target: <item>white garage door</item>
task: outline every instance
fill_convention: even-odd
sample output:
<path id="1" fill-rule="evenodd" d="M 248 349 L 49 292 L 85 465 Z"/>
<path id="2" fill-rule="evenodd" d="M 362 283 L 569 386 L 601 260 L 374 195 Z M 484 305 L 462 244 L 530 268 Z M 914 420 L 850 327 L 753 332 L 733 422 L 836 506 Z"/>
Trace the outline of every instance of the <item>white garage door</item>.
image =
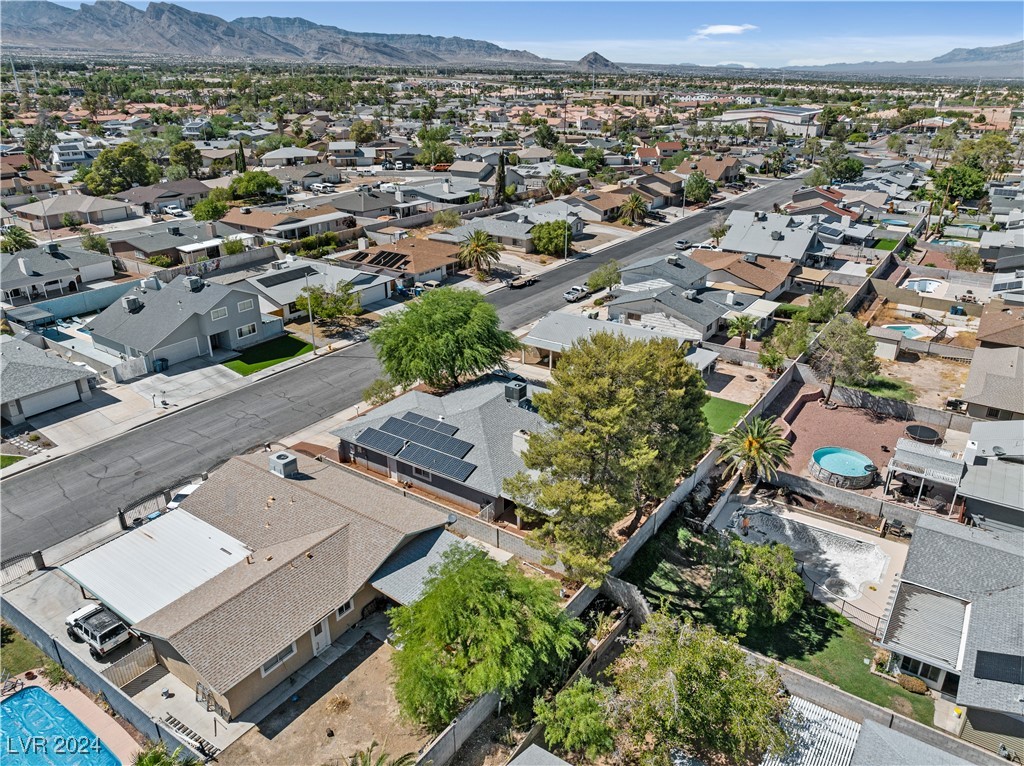
<path id="1" fill-rule="evenodd" d="M 28 417 L 80 400 L 76 383 L 69 383 L 54 389 L 37 394 L 22 398 L 20 402 L 24 416 Z"/>
<path id="2" fill-rule="evenodd" d="M 169 366 L 196 357 L 200 355 L 197 338 L 191 338 L 186 340 L 163 347 L 157 349 L 152 352 L 153 359 L 162 358 L 167 358 Z"/>

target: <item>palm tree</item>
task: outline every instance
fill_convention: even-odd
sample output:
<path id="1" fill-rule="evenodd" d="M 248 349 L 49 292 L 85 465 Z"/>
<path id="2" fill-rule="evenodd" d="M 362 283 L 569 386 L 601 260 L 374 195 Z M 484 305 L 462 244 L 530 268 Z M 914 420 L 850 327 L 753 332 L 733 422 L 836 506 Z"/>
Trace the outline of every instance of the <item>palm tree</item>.
<path id="1" fill-rule="evenodd" d="M 416 755 L 410 752 L 393 759 L 389 754 L 383 751 L 374 756 L 374 750 L 380 745 L 374 740 L 369 747 L 364 750 L 358 751 L 350 757 L 350 766 L 413 766 L 416 761 Z"/>
<path id="2" fill-rule="evenodd" d="M 11 226 L 3 236 L 0 248 L 4 253 L 14 253 L 35 247 L 37 243 L 32 234 L 28 231 L 18 226 Z"/>
<path id="3" fill-rule="evenodd" d="M 561 171 L 555 168 L 549 174 L 546 184 L 548 190 L 553 196 L 558 197 L 568 192 L 573 187 L 573 181 Z"/>
<path id="4" fill-rule="evenodd" d="M 745 350 L 747 339 L 752 336 L 756 328 L 756 322 L 753 317 L 745 314 L 741 314 L 734 317 L 730 320 L 727 333 L 730 338 L 735 337 L 740 337 L 740 348 Z"/>
<path id="5" fill-rule="evenodd" d="M 754 418 L 749 424 L 732 429 L 724 438 L 720 446 L 722 454 L 717 463 L 726 463 L 725 475 L 730 476 L 742 471 L 743 479 L 749 482 L 757 478 L 770 479 L 776 475 L 779 468 L 788 468 L 788 459 L 792 453 L 792 445 L 782 434 L 781 429 L 770 420 L 765 418 Z"/>
<path id="6" fill-rule="evenodd" d="M 461 268 L 474 268 L 479 272 L 489 273 L 491 266 L 499 261 L 501 249 L 500 245 L 485 231 L 481 229 L 477 229 L 463 239 L 460 248 L 458 259 Z"/>
<path id="7" fill-rule="evenodd" d="M 631 193 L 620 208 L 622 217 L 634 223 L 642 222 L 647 216 L 649 209 L 647 204 L 643 197 L 637 193 Z"/>
<path id="8" fill-rule="evenodd" d="M 183 753 L 184 749 L 181 745 L 172 752 L 168 752 L 166 742 L 152 743 L 137 753 L 133 761 L 133 766 L 180 766 L 184 764 L 193 764 L 197 763 L 196 759 Z"/>

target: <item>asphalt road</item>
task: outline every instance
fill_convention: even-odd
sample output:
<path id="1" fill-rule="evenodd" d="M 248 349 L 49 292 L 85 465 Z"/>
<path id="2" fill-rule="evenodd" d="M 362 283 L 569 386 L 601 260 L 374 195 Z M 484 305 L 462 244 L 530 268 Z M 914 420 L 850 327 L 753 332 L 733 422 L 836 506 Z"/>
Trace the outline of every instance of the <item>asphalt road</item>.
<path id="1" fill-rule="evenodd" d="M 0 558 L 5 560 L 62 542 L 114 517 L 117 508 L 179 484 L 222 463 L 230 457 L 309 426 L 359 402 L 363 389 L 379 375 L 379 365 L 369 344 L 364 343 L 344 351 L 313 360 L 216 399 L 154 421 L 117 438 L 0 481 Z M 561 294 L 570 286 L 582 282 L 595 267 L 614 258 L 624 264 L 657 254 L 672 252 L 672 242 L 683 237 L 695 242 L 705 239 L 714 211 L 702 211 L 589 257 L 574 261 L 548 273 L 534 286 L 517 291 L 501 290 L 489 296 L 506 328 L 520 327 L 564 304 Z M 799 180 L 781 180 L 724 206 L 728 209 L 772 209 L 773 203 L 788 201 Z"/>

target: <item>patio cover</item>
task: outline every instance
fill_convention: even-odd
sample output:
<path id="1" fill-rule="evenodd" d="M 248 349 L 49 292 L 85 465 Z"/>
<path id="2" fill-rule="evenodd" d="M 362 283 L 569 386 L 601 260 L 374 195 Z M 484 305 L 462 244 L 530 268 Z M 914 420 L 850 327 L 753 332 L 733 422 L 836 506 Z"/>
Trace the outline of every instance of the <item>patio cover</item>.
<path id="1" fill-rule="evenodd" d="M 252 551 L 242 543 L 221 530 L 181 509 L 175 509 L 59 567 L 62 571 L 131 625 L 143 620 L 245 558 Z"/>
<path id="2" fill-rule="evenodd" d="M 43 323 L 54 319 L 54 315 L 46 309 L 30 305 L 6 310 L 6 314 L 7 318 L 20 324 L 27 325 Z"/>

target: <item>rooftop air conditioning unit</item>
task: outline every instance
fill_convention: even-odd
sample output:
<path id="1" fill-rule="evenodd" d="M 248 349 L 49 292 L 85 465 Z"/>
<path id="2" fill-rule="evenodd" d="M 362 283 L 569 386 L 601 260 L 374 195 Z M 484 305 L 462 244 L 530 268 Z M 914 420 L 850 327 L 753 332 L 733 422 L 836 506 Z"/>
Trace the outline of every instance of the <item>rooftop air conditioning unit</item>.
<path id="1" fill-rule="evenodd" d="M 665 258 L 667 263 L 673 265 L 678 265 L 678 257 L 675 255 L 669 255 Z"/>
<path id="2" fill-rule="evenodd" d="M 527 384 L 521 381 L 510 381 L 505 384 L 505 397 L 507 402 L 512 402 L 519 403 L 527 397 Z"/>
<path id="3" fill-rule="evenodd" d="M 268 460 L 269 466 L 269 470 L 273 473 L 283 478 L 287 478 L 298 474 L 298 461 L 297 456 L 289 452 L 281 451 L 271 455 Z"/>
<path id="4" fill-rule="evenodd" d="M 122 296 L 122 305 L 125 311 L 130 312 L 134 311 L 141 307 L 141 301 L 137 296 L 131 295 Z"/>
<path id="5" fill-rule="evenodd" d="M 746 253 L 743 257 L 743 261 L 750 263 L 757 263 L 757 255 L 753 253 Z"/>
<path id="6" fill-rule="evenodd" d="M 695 299 L 697 294 L 697 290 L 689 289 L 682 292 L 682 297 L 686 299 L 691 300 Z"/>
<path id="7" fill-rule="evenodd" d="M 193 292 L 197 292 L 201 289 L 203 282 L 201 278 L 197 276 L 186 276 L 184 279 L 184 284 L 187 289 Z"/>
<path id="8" fill-rule="evenodd" d="M 181 231 L 179 226 L 169 226 L 167 230 L 170 235 L 176 236 L 181 236 Z"/>
<path id="9" fill-rule="evenodd" d="M 51 242 L 47 244 L 47 249 L 49 253 L 54 254 L 59 253 L 60 248 L 58 243 Z"/>
<path id="10" fill-rule="evenodd" d="M 777 241 L 781 241 L 783 238 L 782 232 L 777 230 L 771 232 L 771 239 Z"/>

